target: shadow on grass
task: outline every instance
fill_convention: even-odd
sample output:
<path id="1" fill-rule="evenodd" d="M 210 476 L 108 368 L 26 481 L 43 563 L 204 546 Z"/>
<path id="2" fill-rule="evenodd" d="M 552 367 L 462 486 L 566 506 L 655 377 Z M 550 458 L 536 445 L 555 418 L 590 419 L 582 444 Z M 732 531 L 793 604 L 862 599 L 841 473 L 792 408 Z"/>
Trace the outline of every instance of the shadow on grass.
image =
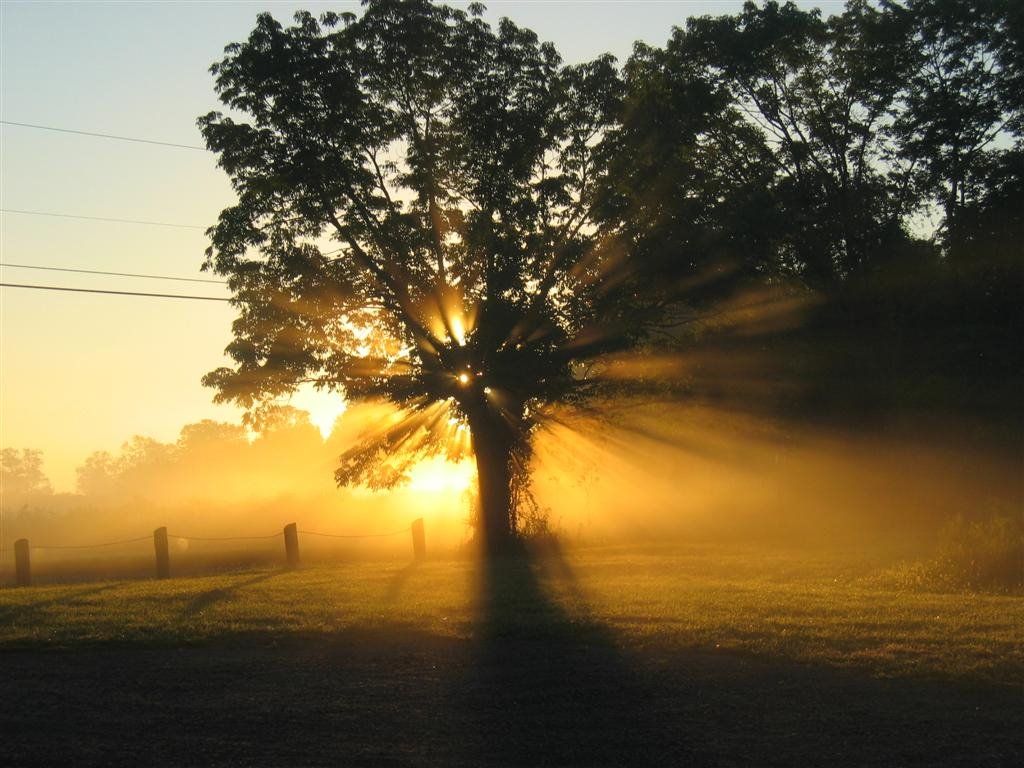
<path id="1" fill-rule="evenodd" d="M 122 586 L 122 582 L 116 582 L 78 589 L 68 589 L 60 592 L 59 596 L 31 602 L 0 606 L 0 624 L 13 624 L 17 622 L 25 623 L 32 620 L 39 613 L 55 607 L 72 608 L 81 604 L 83 598 L 99 594 Z"/>
<path id="2" fill-rule="evenodd" d="M 383 598 L 384 602 L 389 603 L 395 603 L 409 579 L 418 568 L 420 564 L 420 560 L 413 560 L 394 575 L 389 582 Z"/>
<path id="3" fill-rule="evenodd" d="M 590 620 L 578 597 L 572 572 L 556 550 L 541 555 L 522 553 L 504 556 L 481 564 L 477 619 L 473 631 L 472 659 L 456 690 L 453 705 L 460 709 L 465 730 L 462 736 L 468 764 L 509 765 L 559 765 L 611 766 L 685 763 L 688 752 L 682 722 L 660 722 L 644 705 L 649 696 L 644 673 L 625 660 L 608 629 Z M 549 596 L 556 579 L 576 597 L 577 606 L 571 614 Z"/>
<path id="4" fill-rule="evenodd" d="M 909 679 L 875 679 L 864 673 L 678 645 L 670 635 L 617 640 L 612 630 L 588 617 L 584 587 L 556 551 L 542 556 L 507 557 L 480 565 L 476 612 L 466 627 L 446 632 L 420 618 L 404 624 L 386 620 L 297 634 L 285 627 L 244 631 L 196 647 L 107 643 L 63 653 L 0 649 L 4 685 L 19 695 L 0 698 L 6 765 L 126 764 L 143 754 L 148 765 L 451 766 L 741 766 L 850 765 L 978 768 L 1017 765 L 1024 746 L 1024 717 L 1018 688 Z M 208 605 L 274 573 L 239 576 L 236 585 L 194 596 Z M 392 574 L 395 598 L 423 573 L 407 567 Z M 61 600 L 39 601 L 34 610 L 77 600 L 116 584 L 74 591 Z"/>
<path id="5" fill-rule="evenodd" d="M 219 602 L 231 599 L 239 589 L 266 581 L 278 575 L 278 571 L 270 571 L 254 577 L 233 583 L 229 586 L 216 588 L 198 595 L 186 605 L 181 614 L 181 618 L 188 618 L 199 614 Z"/>

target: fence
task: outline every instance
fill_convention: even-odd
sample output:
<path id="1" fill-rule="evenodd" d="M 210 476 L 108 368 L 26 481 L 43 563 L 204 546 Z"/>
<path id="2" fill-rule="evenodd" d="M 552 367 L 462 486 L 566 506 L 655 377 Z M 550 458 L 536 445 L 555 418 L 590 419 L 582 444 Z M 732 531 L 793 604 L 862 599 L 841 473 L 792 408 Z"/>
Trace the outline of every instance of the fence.
<path id="1" fill-rule="evenodd" d="M 283 537 L 285 562 L 287 568 L 294 569 L 300 564 L 299 535 L 339 539 L 363 539 L 395 536 L 407 532 L 411 533 L 414 558 L 422 560 L 426 554 L 424 522 L 422 518 L 417 518 L 407 527 L 384 533 L 360 534 L 336 534 L 299 530 L 295 523 L 288 523 L 281 532 L 265 536 L 219 537 L 201 537 L 185 536 L 169 533 L 166 527 L 157 528 L 152 535 L 155 558 L 155 576 L 160 579 L 171 578 L 171 562 L 169 540 L 173 539 L 190 541 L 219 542 L 251 540 L 268 540 Z M 15 582 L 17 586 L 30 586 L 32 582 L 30 550 L 81 550 L 98 549 L 146 541 L 150 535 L 136 538 L 85 545 L 31 545 L 28 539 L 19 539 L 14 543 L 15 563 Z"/>

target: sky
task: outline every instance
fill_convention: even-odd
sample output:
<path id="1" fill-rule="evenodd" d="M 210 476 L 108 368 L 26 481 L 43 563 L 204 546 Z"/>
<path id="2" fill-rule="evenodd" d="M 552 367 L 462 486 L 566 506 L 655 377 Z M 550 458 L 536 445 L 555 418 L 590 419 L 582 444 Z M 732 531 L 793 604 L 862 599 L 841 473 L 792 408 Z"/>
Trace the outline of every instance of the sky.
<path id="1" fill-rule="evenodd" d="M 134 433 L 172 442 L 183 425 L 205 418 L 237 422 L 241 412 L 229 405 L 215 405 L 201 375 L 227 362 L 222 351 L 231 338 L 232 308 L 227 303 L 0 288 L 0 447 L 42 449 L 45 469 L 57 490 L 74 490 L 75 469 L 93 450 L 115 450 Z M 358 10 L 358 3 L 244 2 L 1 2 L 0 7 L 0 120 L 202 146 L 195 118 L 218 107 L 208 69 L 229 42 L 244 39 L 263 10 L 286 22 L 296 10 Z M 206 151 L 60 133 L 0 124 L 0 259 L 2 263 L 204 278 L 198 271 L 207 245 L 204 230 L 233 199 L 231 187 Z M 506 15 L 554 43 L 567 62 L 583 61 L 608 51 L 624 61 L 636 39 L 660 46 L 687 16 L 736 12 L 741 1 L 508 0 L 486 3 L 488 22 Z M 222 285 L 39 271 L 4 265 L 0 282 L 226 297 Z M 315 421 L 326 425 L 343 406 L 339 398 L 303 393 L 292 404 L 311 410 Z M 145 221 L 174 226 L 90 220 L 65 216 Z M 826 11 L 840 10 L 839 2 L 819 2 Z"/>

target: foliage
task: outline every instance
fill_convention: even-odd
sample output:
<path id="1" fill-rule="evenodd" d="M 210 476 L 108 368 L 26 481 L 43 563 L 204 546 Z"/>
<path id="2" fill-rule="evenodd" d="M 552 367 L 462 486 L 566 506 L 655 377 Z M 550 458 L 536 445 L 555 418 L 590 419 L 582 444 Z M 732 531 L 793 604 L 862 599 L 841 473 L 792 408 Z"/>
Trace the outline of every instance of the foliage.
<path id="1" fill-rule="evenodd" d="M 998 329 L 1019 327 L 1020 238 L 1022 91 L 1020 12 L 1003 0 L 852 1 L 830 18 L 785 2 L 747 3 L 738 14 L 689 19 L 661 49 L 639 43 L 620 71 L 610 56 L 566 66 L 552 46 L 505 18 L 492 29 L 475 3 L 465 11 L 421 0 L 366 0 L 361 15 L 299 13 L 289 28 L 264 13 L 246 41 L 229 45 L 212 71 L 225 112 L 211 112 L 198 122 L 239 197 L 212 228 L 205 266 L 228 278 L 239 313 L 228 353 L 235 363 L 204 378 L 221 399 L 242 404 L 255 424 L 279 397 L 306 383 L 398 408 L 341 457 L 336 481 L 390 488 L 425 455 L 476 456 L 485 533 L 503 539 L 514 526 L 518 489 L 527 488 L 532 442 L 538 426 L 564 407 L 601 409 L 608 397 L 629 393 L 649 397 L 693 391 L 689 381 L 623 363 L 626 353 L 641 357 L 706 341 L 724 302 L 789 281 L 786 303 L 806 300 L 812 288 L 831 302 L 819 318 L 819 336 L 853 339 L 896 363 L 936 328 L 926 354 L 953 369 L 980 348 L 1004 377 L 1018 368 Z M 730 355 L 795 359 L 806 354 L 785 344 L 788 328 L 767 310 L 717 341 Z M 976 323 L 967 349 L 957 345 L 967 323 Z M 937 212 L 934 231 L 921 222 Z"/>
<path id="2" fill-rule="evenodd" d="M 899 137 L 901 155 L 921 167 L 929 194 L 943 207 L 946 240 L 955 242 L 961 212 L 972 204 L 986 187 L 986 166 L 1005 151 L 996 139 L 1007 134 L 1019 140 L 1023 127 L 1020 60 L 1020 15 L 1002 0 L 910 0 L 905 7 L 893 6 L 891 11 L 906 29 L 906 80 L 899 92 L 903 107 L 894 119 L 894 133 Z"/>
<path id="3" fill-rule="evenodd" d="M 902 564 L 887 571 L 882 581 L 924 592 L 961 592 L 965 591 L 1020 595 L 1024 592 L 1024 523 L 1020 514 L 1008 511 L 991 514 L 979 519 L 969 519 L 960 514 L 946 521 L 939 531 L 935 553 L 927 558 Z"/>
<path id="4" fill-rule="evenodd" d="M 3 448 L 0 452 L 0 523 L 4 514 L 17 511 L 20 516 L 39 513 L 53 497 L 52 486 L 42 467 L 43 463 L 42 451 L 25 448 L 19 450 L 12 448 Z M 0 533 L 4 533 L 0 524 Z"/>
<path id="5" fill-rule="evenodd" d="M 762 9 L 748 3 L 738 16 L 692 19 L 685 33 L 677 31 L 666 49 L 672 56 L 700 64 L 707 78 L 726 93 L 731 109 L 741 116 L 753 153 L 767 159 L 778 223 L 787 219 L 800 223 L 776 232 L 776 251 L 772 257 L 777 268 L 799 275 L 815 285 L 827 286 L 867 270 L 903 233 L 899 227 L 911 204 L 901 182 L 906 170 L 897 164 L 884 123 L 893 106 L 899 74 L 899 47 L 888 44 L 892 35 L 880 12 L 865 3 L 853 2 L 844 13 L 823 21 L 819 11 L 801 11 L 791 4 L 767 3 Z M 725 133 L 718 140 L 732 140 Z"/>
<path id="6" fill-rule="evenodd" d="M 245 428 L 239 425 L 206 420 L 184 426 L 176 441 L 167 443 L 137 435 L 125 442 L 117 453 L 98 451 L 90 454 L 76 471 L 78 492 L 96 503 L 106 503 L 113 499 L 169 503 L 197 499 L 224 499 L 236 494 L 247 496 L 264 491 L 278 480 L 278 468 L 289 467 L 295 484 L 303 478 L 304 466 L 323 452 L 323 441 L 305 412 L 286 406 L 279 406 L 273 414 L 264 414 L 261 432 L 250 440 Z"/>
<path id="7" fill-rule="evenodd" d="M 467 13 L 428 2 L 367 2 L 361 17 L 300 13 L 289 29 L 264 13 L 247 41 L 227 47 L 224 60 L 212 67 L 221 101 L 251 122 L 212 112 L 200 120 L 204 135 L 238 192 L 238 204 L 224 211 L 211 233 L 207 266 L 228 277 L 241 313 L 228 352 L 237 364 L 206 376 L 221 398 L 254 408 L 306 382 L 342 391 L 350 399 L 384 398 L 414 414 L 345 456 L 337 477 L 341 484 L 366 479 L 382 487 L 400 481 L 410 460 L 443 449 L 451 415 L 469 424 L 478 460 L 495 478 L 484 505 L 507 517 L 511 456 L 525 459 L 535 421 L 547 403 L 575 401 L 587 393 L 573 366 L 621 341 L 629 307 L 628 294 L 610 289 L 596 277 L 615 263 L 593 218 L 591 203 L 599 176 L 598 149 L 617 107 L 620 86 L 610 57 L 565 67 L 553 47 L 506 19 L 494 30 L 479 19 L 479 7 Z M 330 257 L 316 243 L 327 236 L 339 244 Z"/>
<path id="8" fill-rule="evenodd" d="M 1024 517 L 1018 512 L 997 514 L 978 520 L 969 520 L 959 516 L 947 522 L 943 529 L 939 554 L 931 565 L 932 572 L 936 578 L 961 586 L 977 589 L 1003 591 L 1024 589 Z"/>
<path id="9" fill-rule="evenodd" d="M 42 468 L 42 451 L 30 449 L 17 450 L 12 448 L 4 448 L 0 454 L 0 486 L 5 496 L 26 496 L 36 494 L 47 494 L 52 492 L 50 483 Z"/>

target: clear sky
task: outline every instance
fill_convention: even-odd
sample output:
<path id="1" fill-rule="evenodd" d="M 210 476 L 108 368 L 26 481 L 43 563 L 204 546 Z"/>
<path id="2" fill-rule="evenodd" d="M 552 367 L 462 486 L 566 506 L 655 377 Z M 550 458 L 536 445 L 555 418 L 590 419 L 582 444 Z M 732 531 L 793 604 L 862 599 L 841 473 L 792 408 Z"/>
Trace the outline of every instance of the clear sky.
<path id="1" fill-rule="evenodd" d="M 206 418 L 234 421 L 240 416 L 234 408 L 214 405 L 199 377 L 225 361 L 221 352 L 230 339 L 231 307 L 225 303 L 4 289 L 0 289 L 0 446 L 43 449 L 47 472 L 59 490 L 73 490 L 75 468 L 92 450 L 115 450 L 134 433 L 172 441 L 183 424 Z M 195 117 L 217 107 L 208 70 L 227 43 L 246 37 L 258 12 L 269 10 L 284 21 L 297 9 L 358 11 L 358 3 L 244 2 L 0 2 L 0 119 L 201 146 Z M 9 213 L 0 214 L 0 262 L 195 277 L 206 246 L 203 230 L 232 199 L 230 187 L 208 152 L 102 139 L 4 125 L 0 127 L 0 208 L 187 225 L 171 227 Z M 554 43 L 567 61 L 580 61 L 608 51 L 625 60 L 635 39 L 661 45 L 686 16 L 738 11 L 740 0 L 699 1 L 587 0 L 507 0 L 487 3 L 489 21 L 506 15 Z M 219 285 L 36 271 L 3 266 L 2 282 L 220 296 L 227 294 Z M 839 10 L 840 2 L 818 2 L 827 11 Z"/>

